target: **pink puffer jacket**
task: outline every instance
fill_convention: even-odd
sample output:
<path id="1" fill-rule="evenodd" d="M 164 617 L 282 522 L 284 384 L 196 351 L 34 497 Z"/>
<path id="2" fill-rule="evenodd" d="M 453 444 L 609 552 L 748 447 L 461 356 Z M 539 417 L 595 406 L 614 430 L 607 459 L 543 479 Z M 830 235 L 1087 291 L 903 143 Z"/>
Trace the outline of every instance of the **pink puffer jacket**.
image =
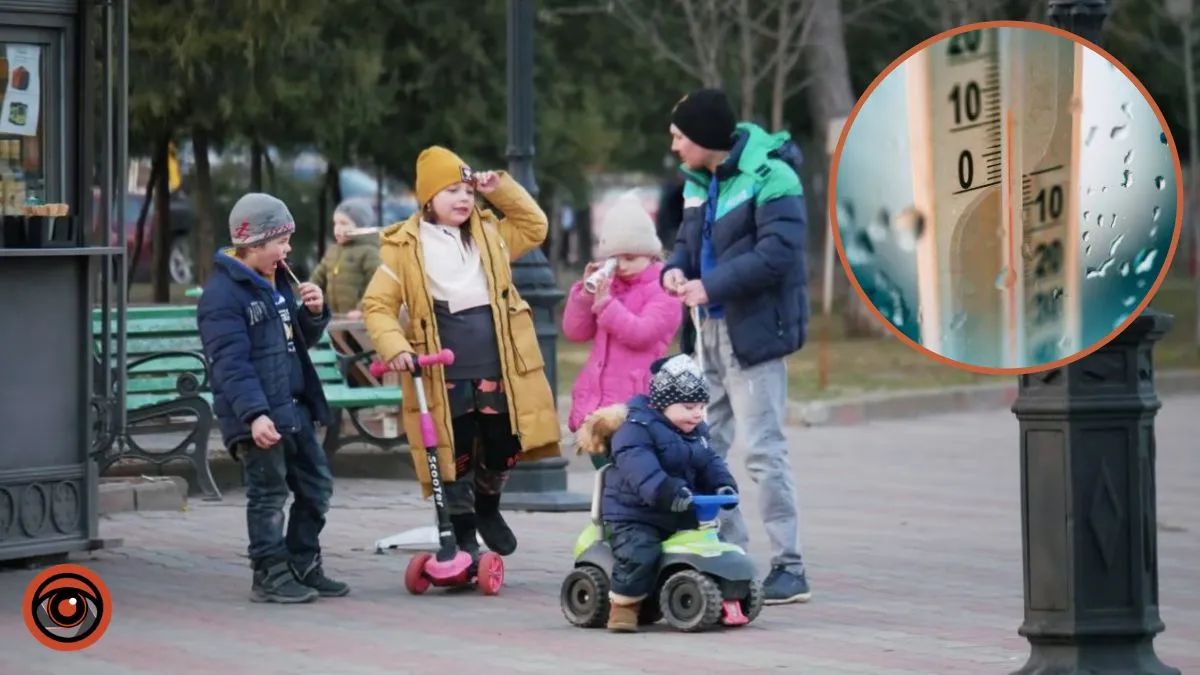
<path id="1" fill-rule="evenodd" d="M 563 336 L 575 342 L 594 340 L 589 357 L 572 388 L 572 405 L 567 425 L 573 433 L 589 414 L 602 406 L 626 401 L 634 395 L 648 393 L 650 375 L 649 368 L 653 361 L 664 356 L 683 318 L 681 302 L 664 291 L 660 286 L 661 262 L 656 262 L 633 279 L 613 278 L 609 300 L 598 314 L 593 312 L 593 296 L 585 292 L 580 281 L 570 288 L 563 319 Z"/>

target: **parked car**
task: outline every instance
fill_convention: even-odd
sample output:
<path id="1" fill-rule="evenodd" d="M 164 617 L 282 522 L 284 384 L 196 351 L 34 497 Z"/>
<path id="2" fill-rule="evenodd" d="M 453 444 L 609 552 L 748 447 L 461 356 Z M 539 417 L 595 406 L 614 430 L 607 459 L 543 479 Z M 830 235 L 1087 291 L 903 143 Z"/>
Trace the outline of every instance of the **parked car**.
<path id="1" fill-rule="evenodd" d="M 178 190 L 170 198 L 170 221 L 171 233 L 168 269 L 172 284 L 190 285 L 194 279 L 194 262 L 190 235 L 195 221 L 189 197 Z M 125 200 L 124 224 L 120 229 L 114 224 L 108 240 L 109 246 L 118 246 L 123 232 L 128 260 L 132 265 L 137 238 L 137 223 L 145 198 L 144 193 L 127 193 Z M 129 271 L 135 281 L 149 281 L 153 263 L 153 240 L 157 225 L 156 212 L 152 204 L 147 215 L 141 251 L 137 263 L 137 268 Z M 100 232 L 102 211 L 99 189 L 93 189 L 93 233 Z"/>

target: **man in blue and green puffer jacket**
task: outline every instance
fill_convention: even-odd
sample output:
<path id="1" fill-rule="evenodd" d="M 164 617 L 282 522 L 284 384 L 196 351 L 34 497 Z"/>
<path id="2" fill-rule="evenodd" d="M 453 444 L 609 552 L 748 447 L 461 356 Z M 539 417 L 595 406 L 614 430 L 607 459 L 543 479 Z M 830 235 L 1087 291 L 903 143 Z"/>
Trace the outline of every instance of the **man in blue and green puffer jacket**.
<path id="1" fill-rule="evenodd" d="M 683 219 L 673 252 L 664 267 L 662 285 L 690 307 L 700 307 L 704 319 L 698 340 L 711 393 L 708 415 L 713 451 L 725 458 L 736 435 L 746 450 L 746 469 L 760 488 L 760 507 L 772 549 L 772 570 L 763 584 L 767 604 L 807 601 L 811 596 L 800 551 L 797 504 L 784 429 L 787 395 L 785 357 L 803 347 L 808 316 L 805 265 L 805 208 L 802 188 L 796 169 L 799 153 L 787 133 L 770 134 L 752 123 L 737 124 L 727 97 L 720 90 L 702 89 L 682 98 L 671 114 L 672 151 L 680 157 L 685 175 Z M 749 539 L 740 510 L 727 512 L 721 525 L 722 538 L 745 547 Z"/>

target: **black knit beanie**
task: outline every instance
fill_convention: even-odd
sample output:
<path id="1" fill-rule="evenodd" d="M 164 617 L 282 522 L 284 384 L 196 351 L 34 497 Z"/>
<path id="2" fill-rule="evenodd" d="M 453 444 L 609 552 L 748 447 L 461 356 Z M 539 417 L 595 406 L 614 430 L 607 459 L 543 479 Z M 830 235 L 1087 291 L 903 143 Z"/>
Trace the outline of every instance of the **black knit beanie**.
<path id="1" fill-rule="evenodd" d="M 671 122 L 690 140 L 700 146 L 712 150 L 730 150 L 734 142 L 733 136 L 736 130 L 736 120 L 734 112 L 724 92 L 718 89 L 700 89 L 687 95 L 676 104 L 672 112 Z"/>
<path id="2" fill-rule="evenodd" d="M 649 389 L 650 406 L 661 411 L 673 403 L 709 403 L 708 387 L 702 371 L 693 359 L 684 353 L 673 356 L 657 360 L 651 366 L 652 376 Z"/>

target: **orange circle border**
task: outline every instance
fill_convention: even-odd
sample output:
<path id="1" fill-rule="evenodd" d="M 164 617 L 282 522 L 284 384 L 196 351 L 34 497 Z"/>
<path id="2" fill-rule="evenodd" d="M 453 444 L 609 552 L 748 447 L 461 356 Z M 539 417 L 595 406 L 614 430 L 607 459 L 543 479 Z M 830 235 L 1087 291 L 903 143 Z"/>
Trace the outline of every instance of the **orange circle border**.
<path id="1" fill-rule="evenodd" d="M 29 583 L 23 595 L 21 610 L 25 625 L 33 637 L 44 646 L 59 651 L 69 652 L 82 650 L 93 645 L 107 632 L 112 616 L 112 608 L 111 595 L 107 587 L 98 574 L 79 564 L 59 564 L 42 571 Z M 95 585 L 100 593 L 104 609 L 99 619 L 99 624 L 90 636 L 80 641 L 71 643 L 63 643 L 47 638 L 37 626 L 34 615 L 29 611 L 35 590 L 49 579 L 60 574 L 74 574 L 83 577 Z"/>
<path id="2" fill-rule="evenodd" d="M 857 100 L 843 125 L 831 160 L 829 189 L 827 199 L 828 221 L 838 255 L 851 286 L 876 319 L 905 344 L 943 364 L 960 370 L 987 375 L 1028 375 L 1062 367 L 1081 359 L 1104 347 L 1138 318 L 1153 299 L 1167 275 L 1174 258 L 1181 234 L 1184 205 L 1184 187 L 1180 157 L 1170 127 L 1156 102 L 1142 83 L 1126 66 L 1101 47 L 1077 35 L 1056 27 L 1034 22 L 1004 20 L 972 23 L 947 30 L 927 38 L 909 49 L 891 62 L 867 87 Z M 957 34 L 987 28 L 1034 29 L 1063 37 L 1092 50 L 1110 62 L 1134 84 L 1149 104 L 1159 122 L 1171 153 L 1176 183 L 1176 215 L 1171 243 L 1158 276 L 1134 311 L 1118 326 L 1100 340 L 1068 357 L 1038 365 L 1021 368 L 1000 368 L 974 365 L 953 359 L 933 351 L 908 337 L 881 313 L 863 290 L 851 268 L 844 250 L 837 219 L 837 184 L 840 161 L 846 139 L 861 108 L 880 83 L 911 56 L 935 43 Z"/>

